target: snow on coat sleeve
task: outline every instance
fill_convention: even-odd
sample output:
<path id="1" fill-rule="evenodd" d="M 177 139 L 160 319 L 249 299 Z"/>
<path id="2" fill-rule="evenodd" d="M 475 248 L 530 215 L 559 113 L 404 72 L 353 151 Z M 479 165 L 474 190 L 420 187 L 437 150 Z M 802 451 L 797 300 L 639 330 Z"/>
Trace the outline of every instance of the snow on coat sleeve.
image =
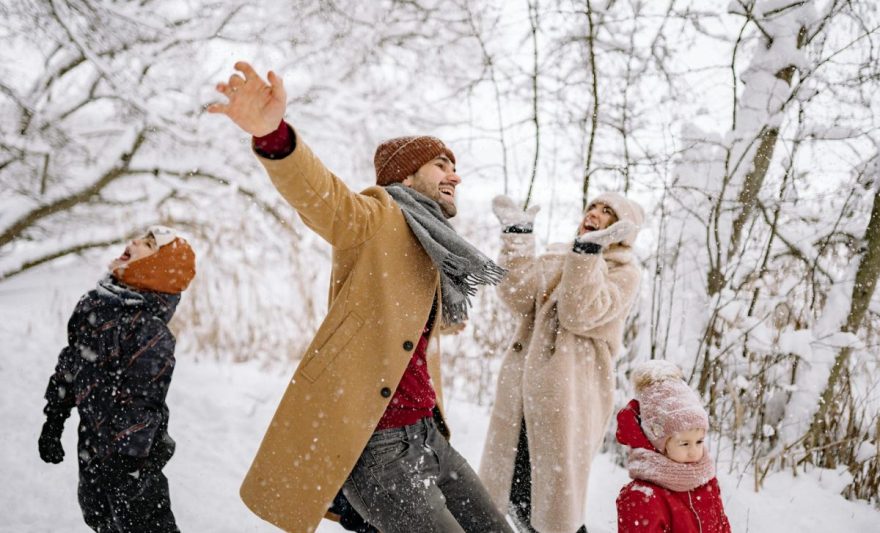
<path id="1" fill-rule="evenodd" d="M 535 243 L 535 236 L 530 233 L 521 234 L 511 233 L 502 234 L 502 246 L 499 257 L 499 265 L 509 270 L 507 274 L 498 286 L 498 293 L 501 299 L 514 313 L 523 314 L 529 313 L 534 305 L 536 292 Z"/>
<path id="2" fill-rule="evenodd" d="M 148 455 L 166 414 L 165 402 L 175 363 L 175 339 L 164 322 L 154 317 L 147 317 L 133 325 L 137 331 L 122 345 L 126 360 L 122 362 L 122 371 L 117 389 L 117 407 L 111 422 L 115 433 L 113 438 L 117 452 L 134 457 L 144 457 Z"/>
<path id="3" fill-rule="evenodd" d="M 275 187 L 299 214 L 305 224 L 336 248 L 343 249 L 359 245 L 375 235 L 385 219 L 380 213 L 393 206 L 393 201 L 388 194 L 372 196 L 353 192 L 319 160 L 298 134 L 294 133 L 296 140 L 295 149 L 290 155 L 282 159 L 272 160 L 257 156 L 266 169 Z"/>
<path id="4" fill-rule="evenodd" d="M 711 512 L 716 516 L 714 518 L 718 525 L 718 530 L 724 533 L 730 533 L 732 530 L 727 516 L 724 510 L 721 495 L 721 490 L 716 476 L 709 481 L 710 490 L 716 497 L 713 501 L 715 504 Z"/>
<path id="5" fill-rule="evenodd" d="M 57 421 L 64 421 L 69 417 L 72 409 L 76 406 L 75 389 L 75 381 L 78 370 L 78 362 L 81 356 L 76 340 L 76 331 L 77 325 L 81 319 L 81 308 L 84 298 L 78 302 L 77 306 L 68 321 L 67 328 L 68 345 L 63 348 L 59 355 L 54 372 L 50 379 L 44 396 L 47 402 L 43 413 L 50 419 Z"/>
<path id="6" fill-rule="evenodd" d="M 618 533 L 671 533 L 669 510 L 660 497 L 655 493 L 653 488 L 634 481 L 622 488 L 616 501 L 618 520 Z"/>
<path id="7" fill-rule="evenodd" d="M 608 265 L 601 254 L 585 254 L 569 253 L 566 258 L 558 291 L 558 318 L 562 327 L 578 335 L 589 336 L 591 330 L 605 325 L 616 320 L 624 320 L 629 312 L 637 294 L 639 282 L 639 269 L 631 265 L 624 265 L 609 273 Z"/>
<path id="8" fill-rule="evenodd" d="M 66 420 L 75 404 L 74 382 L 76 370 L 75 366 L 76 360 L 80 356 L 77 350 L 71 344 L 64 347 L 59 355 L 55 370 L 49 380 L 45 394 L 46 404 L 44 408 L 44 414 L 50 419 L 57 421 Z"/>

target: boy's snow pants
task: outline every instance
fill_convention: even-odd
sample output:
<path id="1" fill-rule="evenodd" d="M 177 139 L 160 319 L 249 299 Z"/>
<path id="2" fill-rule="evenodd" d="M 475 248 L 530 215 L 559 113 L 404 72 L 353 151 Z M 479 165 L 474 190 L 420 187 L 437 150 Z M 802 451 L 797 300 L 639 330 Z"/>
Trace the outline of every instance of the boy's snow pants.
<path id="1" fill-rule="evenodd" d="M 81 465 L 78 493 L 80 506 L 86 523 L 93 530 L 100 533 L 180 533 L 170 506 L 169 488 L 167 479 L 161 471 L 165 461 L 160 464 L 151 463 L 148 459 L 146 465 L 135 473 L 104 472 Z"/>

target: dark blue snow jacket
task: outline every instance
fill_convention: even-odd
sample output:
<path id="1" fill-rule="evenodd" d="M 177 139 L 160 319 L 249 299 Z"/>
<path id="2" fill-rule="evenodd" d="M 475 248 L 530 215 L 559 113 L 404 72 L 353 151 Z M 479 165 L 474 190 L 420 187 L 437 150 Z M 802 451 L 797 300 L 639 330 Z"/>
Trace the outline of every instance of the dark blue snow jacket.
<path id="1" fill-rule="evenodd" d="M 55 371 L 49 381 L 45 396 L 47 402 L 44 412 L 49 419 L 63 424 L 73 407 L 77 407 L 80 417 L 79 438 L 79 460 L 81 469 L 104 463 L 115 454 L 134 460 L 157 462 L 160 469 L 173 453 L 174 443 L 167 434 L 169 412 L 165 401 L 175 363 L 175 339 L 167 325 L 180 299 L 180 295 L 131 290 L 108 276 L 80 299 L 68 323 L 68 344 L 60 353 Z"/>

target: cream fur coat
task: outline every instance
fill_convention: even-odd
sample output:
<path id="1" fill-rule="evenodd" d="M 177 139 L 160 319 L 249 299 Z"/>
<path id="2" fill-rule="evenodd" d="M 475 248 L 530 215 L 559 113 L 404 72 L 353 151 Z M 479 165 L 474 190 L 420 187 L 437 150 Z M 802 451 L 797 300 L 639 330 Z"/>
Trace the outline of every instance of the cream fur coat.
<path id="1" fill-rule="evenodd" d="M 638 293 L 640 272 L 629 247 L 616 246 L 597 254 L 572 253 L 570 245 L 556 246 L 540 257 L 535 257 L 535 240 L 533 234 L 504 234 L 500 262 L 510 272 L 499 287 L 501 298 L 520 320 L 518 329 L 504 357 L 497 385 L 496 397 L 480 468 L 480 475 L 497 506 L 504 512 L 508 512 L 508 503 L 521 421 L 526 420 L 531 467 L 532 493 L 532 524 L 540 533 L 574 533 L 584 522 L 590 464 L 602 442 L 613 409 L 614 361 L 620 350 L 625 322 Z"/>

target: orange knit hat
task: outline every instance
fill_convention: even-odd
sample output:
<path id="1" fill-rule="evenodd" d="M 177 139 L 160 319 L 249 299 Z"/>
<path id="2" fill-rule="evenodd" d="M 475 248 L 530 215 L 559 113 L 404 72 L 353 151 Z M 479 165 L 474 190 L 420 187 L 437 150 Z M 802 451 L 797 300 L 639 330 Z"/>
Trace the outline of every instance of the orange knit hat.
<path id="1" fill-rule="evenodd" d="M 390 139 L 385 141 L 378 146 L 374 156 L 374 162 L 377 185 L 383 186 L 402 181 L 417 171 L 421 166 L 442 155 L 447 156 L 455 164 L 455 157 L 452 151 L 438 138 L 429 136 L 409 136 Z"/>
<path id="2" fill-rule="evenodd" d="M 117 268 L 112 272 L 116 278 L 123 283 L 133 288 L 164 293 L 180 293 L 184 291 L 195 276 L 195 256 L 194 252 L 186 240 L 174 234 L 171 229 L 160 227 L 154 227 L 147 231 L 153 234 L 160 247 L 156 252 L 146 257 L 132 261 L 126 265 Z"/>

